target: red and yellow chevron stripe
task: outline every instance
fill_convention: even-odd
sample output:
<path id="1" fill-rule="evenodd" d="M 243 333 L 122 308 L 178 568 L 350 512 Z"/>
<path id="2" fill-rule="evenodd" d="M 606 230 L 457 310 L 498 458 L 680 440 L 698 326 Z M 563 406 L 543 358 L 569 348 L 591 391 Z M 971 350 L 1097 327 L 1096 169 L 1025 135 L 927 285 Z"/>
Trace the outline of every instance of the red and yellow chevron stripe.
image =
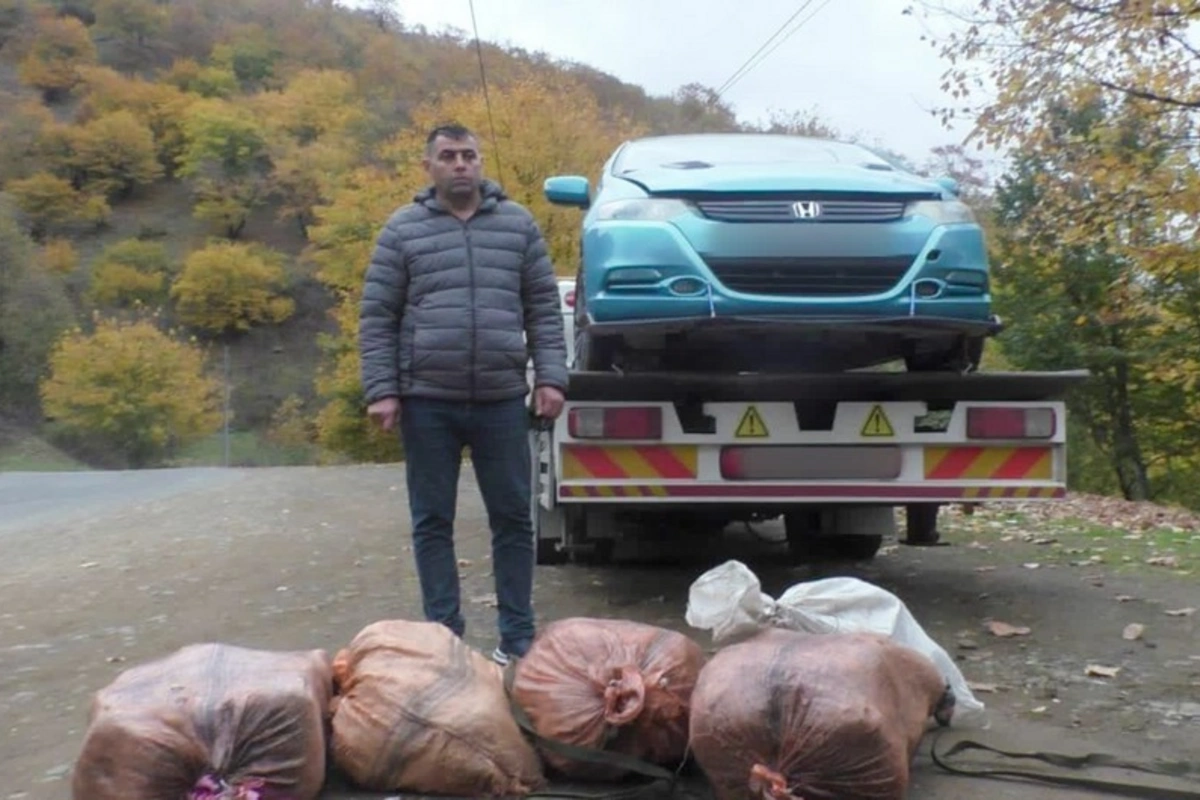
<path id="1" fill-rule="evenodd" d="M 563 480 L 603 479 L 696 479 L 698 463 L 697 446 L 628 445 L 624 446 L 599 446 L 570 444 L 563 447 Z"/>
<path id="2" fill-rule="evenodd" d="M 660 485 L 638 484 L 599 485 L 595 484 L 561 484 L 558 497 L 565 499 L 618 498 L 729 498 L 742 500 L 772 498 L 866 498 L 906 500 L 939 500 L 949 502 L 961 500 L 1062 498 L 1067 494 L 1064 486 L 960 486 L 914 485 L 781 484 L 761 485 L 738 483 L 695 483 L 661 484 Z"/>
<path id="3" fill-rule="evenodd" d="M 963 488 L 963 497 L 970 499 L 1023 498 L 1049 498 L 1064 497 L 1065 488 L 1049 486 L 973 486 Z"/>
<path id="4" fill-rule="evenodd" d="M 1053 476 L 1052 448 L 1046 447 L 926 447 L 924 451 L 924 477 L 930 480 L 1050 480 Z"/>

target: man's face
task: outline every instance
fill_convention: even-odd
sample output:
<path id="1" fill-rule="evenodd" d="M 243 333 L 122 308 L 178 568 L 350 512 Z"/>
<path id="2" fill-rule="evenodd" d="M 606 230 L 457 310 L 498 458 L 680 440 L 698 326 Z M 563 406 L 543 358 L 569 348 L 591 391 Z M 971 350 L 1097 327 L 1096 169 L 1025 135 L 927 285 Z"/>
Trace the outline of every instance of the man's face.
<path id="1" fill-rule="evenodd" d="M 482 159 L 479 153 L 477 141 L 471 137 L 459 140 L 452 139 L 439 135 L 433 142 L 430 153 L 423 161 L 431 181 L 440 194 L 448 197 L 463 198 L 469 197 L 477 191 L 482 181 Z"/>

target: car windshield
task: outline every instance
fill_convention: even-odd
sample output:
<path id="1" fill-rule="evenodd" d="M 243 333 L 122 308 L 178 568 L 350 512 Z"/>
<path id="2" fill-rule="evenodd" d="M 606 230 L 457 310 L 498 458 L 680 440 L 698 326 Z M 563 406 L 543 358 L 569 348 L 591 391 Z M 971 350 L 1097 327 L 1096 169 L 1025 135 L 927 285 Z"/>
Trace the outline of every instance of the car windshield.
<path id="1" fill-rule="evenodd" d="M 888 161 L 866 149 L 856 145 L 833 141 L 792 136 L 746 134 L 742 135 L 709 135 L 650 138 L 631 142 L 622 151 L 613 168 L 614 174 L 627 174 L 637 170 L 664 168 L 675 169 L 702 169 L 717 166 L 792 163 L 821 164 L 852 164 L 882 170 L 895 169 Z"/>

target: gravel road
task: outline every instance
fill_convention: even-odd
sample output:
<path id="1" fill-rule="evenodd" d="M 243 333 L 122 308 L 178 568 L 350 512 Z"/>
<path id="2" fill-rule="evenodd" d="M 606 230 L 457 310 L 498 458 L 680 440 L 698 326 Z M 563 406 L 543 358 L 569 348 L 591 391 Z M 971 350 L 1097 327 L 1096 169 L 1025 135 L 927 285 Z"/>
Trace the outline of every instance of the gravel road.
<path id="1" fill-rule="evenodd" d="M 402 469 L 396 465 L 358 467 L 156 471 L 135 473 L 0 474 L 0 748 L 1 800 L 69 798 L 69 772 L 82 740 L 90 697 L 123 669 L 194 642 L 216 640 L 262 648 L 338 650 L 368 623 L 387 617 L 419 618 L 420 603 L 412 566 Z M 1163 609 L 1200 605 L 1194 578 L 1110 572 L 1102 566 L 1082 569 L 1024 569 L 1020 554 L 1001 559 L 952 535 L 948 548 L 887 547 L 876 561 L 856 568 L 782 568 L 769 526 L 758 537 L 733 537 L 719 550 L 682 547 L 689 556 L 670 566 L 539 567 L 537 601 L 541 620 L 580 615 L 630 618 L 685 631 L 710 648 L 708 633 L 689 629 L 683 619 L 688 586 L 701 572 L 734 556 L 758 572 L 766 592 L 776 596 L 794 582 L 818 575 L 852 574 L 897 592 L 932 636 L 956 656 L 969 680 L 984 686 L 994 728 L 971 737 L 1023 749 L 1104 750 L 1124 755 L 1191 757 L 1200 750 L 1200 644 L 1195 617 L 1167 617 Z M 470 471 L 464 469 L 458 520 L 469 642 L 488 652 L 496 644 L 485 514 Z M 923 752 L 917 762 L 912 798 L 1069 798 L 1096 796 L 1040 786 L 952 777 L 938 771 Z M 1031 628 L 1028 635 L 998 638 L 983 628 L 988 619 Z M 374 796 L 339 787 L 334 781 L 325 796 L 344 800 Z M 1087 676 L 1092 664 L 1121 667 L 1115 679 Z M 1125 641 L 1121 630 L 1133 622 L 1147 625 L 1141 640 Z"/>

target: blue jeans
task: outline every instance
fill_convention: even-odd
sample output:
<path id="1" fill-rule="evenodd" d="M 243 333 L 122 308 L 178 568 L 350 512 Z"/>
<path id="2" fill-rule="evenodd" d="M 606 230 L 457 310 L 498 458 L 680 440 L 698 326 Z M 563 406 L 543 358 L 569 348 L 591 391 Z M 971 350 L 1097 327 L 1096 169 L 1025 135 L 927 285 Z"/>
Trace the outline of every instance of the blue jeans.
<path id="1" fill-rule="evenodd" d="M 535 634 L 532 594 L 535 553 L 531 515 L 531 461 L 528 436 L 528 412 L 524 398 L 494 402 L 476 403 L 409 398 L 401 402 L 400 429 L 404 448 L 415 558 L 426 620 L 442 623 L 461 637 L 466 629 L 461 607 L 460 584 L 453 534 L 462 449 L 468 446 L 490 525 L 501 650 L 512 656 L 524 656 Z"/>

